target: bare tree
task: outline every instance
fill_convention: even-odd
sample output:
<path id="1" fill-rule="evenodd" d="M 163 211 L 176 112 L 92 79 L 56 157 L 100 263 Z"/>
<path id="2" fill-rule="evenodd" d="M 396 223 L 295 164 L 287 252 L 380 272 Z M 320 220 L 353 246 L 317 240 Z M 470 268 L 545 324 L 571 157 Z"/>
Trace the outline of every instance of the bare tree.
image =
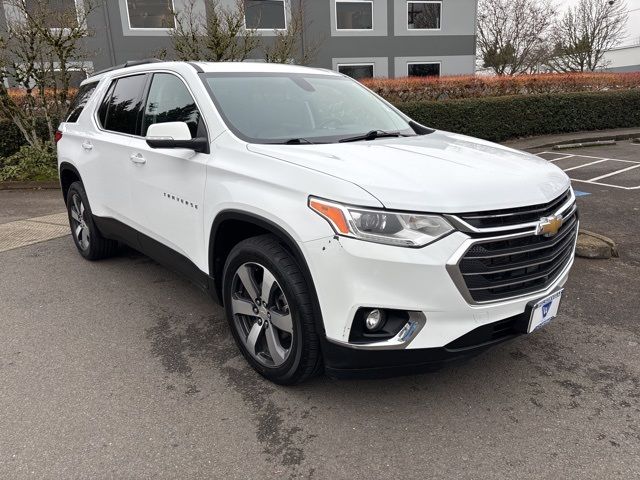
<path id="1" fill-rule="evenodd" d="M 82 40 L 90 34 L 87 25 L 87 18 L 97 5 L 89 0 L 82 1 L 83 7 L 78 9 L 58 10 L 49 8 L 49 2 L 45 0 L 29 4 L 24 0 L 7 0 L 4 9 L 10 9 L 6 34 L 0 35 L 0 113 L 13 121 L 29 144 L 36 147 L 52 145 L 57 124 L 62 118 L 68 108 L 71 76 L 87 56 Z M 48 140 L 43 140 L 38 127 L 40 118 L 45 118 Z M 7 88 L 8 83 L 17 85 L 22 93 L 12 95 Z"/>
<path id="2" fill-rule="evenodd" d="M 323 40 L 319 38 L 309 39 L 305 37 L 305 33 L 311 24 L 306 22 L 304 11 L 305 9 L 305 0 L 300 0 L 298 7 L 292 14 L 286 30 L 275 30 L 273 39 L 271 43 L 264 46 L 264 57 L 266 62 L 275 63 L 293 63 L 301 65 L 308 65 L 315 58 Z"/>
<path id="3" fill-rule="evenodd" d="M 186 61 L 198 60 L 207 61 L 242 61 L 248 58 L 249 54 L 259 46 L 260 40 L 256 30 L 245 28 L 245 8 L 243 0 L 237 0 L 235 8 L 229 8 L 220 5 L 219 0 L 205 0 L 205 11 L 199 11 L 194 0 L 190 0 L 182 11 L 174 13 L 176 25 L 170 34 L 172 38 L 173 48 L 178 59 Z"/>
<path id="4" fill-rule="evenodd" d="M 554 29 L 555 47 L 549 64 L 552 69 L 559 72 L 574 72 L 593 71 L 606 66 L 605 53 L 619 43 L 624 37 L 628 11 L 626 3 L 622 0 L 580 0 L 579 4 L 567 11 L 557 22 Z"/>
<path id="5" fill-rule="evenodd" d="M 484 67 L 492 70 L 499 75 L 511 75 L 535 71 L 538 65 L 545 60 L 548 53 L 547 45 L 548 37 L 556 15 L 556 10 L 550 0 L 480 0 L 478 7 L 478 34 L 477 39 L 478 55 Z"/>

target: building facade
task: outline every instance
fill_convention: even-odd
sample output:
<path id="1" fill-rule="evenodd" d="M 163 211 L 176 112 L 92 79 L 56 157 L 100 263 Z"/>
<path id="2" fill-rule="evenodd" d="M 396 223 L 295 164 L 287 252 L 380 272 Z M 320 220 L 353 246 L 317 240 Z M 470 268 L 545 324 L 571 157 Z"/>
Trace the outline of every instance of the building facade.
<path id="1" fill-rule="evenodd" d="M 302 43 L 315 44 L 311 66 L 332 69 L 357 78 L 473 74 L 475 66 L 475 29 L 477 4 L 476 0 L 243 0 L 245 7 L 245 22 L 247 27 L 257 29 L 264 42 L 269 42 L 277 30 L 287 29 L 293 15 L 303 12 L 305 29 L 302 34 Z M 88 21 L 92 36 L 86 40 L 92 59 L 83 66 L 88 70 L 98 70 L 131 60 L 151 57 L 166 49 L 171 57 L 171 39 L 169 33 L 174 21 L 172 13 L 187 8 L 188 2 L 194 2 L 195 9 L 203 15 L 210 0 L 106 0 L 89 16 Z M 47 0 L 53 9 L 83 9 L 83 0 Z M 11 2 L 0 0 L 2 11 L 0 26 L 12 20 Z M 222 7 L 234 8 L 237 0 L 217 0 Z M 260 51 L 256 51 L 251 60 L 261 61 Z M 44 0 L 27 0 L 27 4 L 40 2 Z"/>
<path id="2" fill-rule="evenodd" d="M 607 65 L 606 69 L 615 72 L 640 72 L 640 36 L 638 38 L 622 46 L 617 47 L 606 52 L 605 57 L 605 61 Z"/>

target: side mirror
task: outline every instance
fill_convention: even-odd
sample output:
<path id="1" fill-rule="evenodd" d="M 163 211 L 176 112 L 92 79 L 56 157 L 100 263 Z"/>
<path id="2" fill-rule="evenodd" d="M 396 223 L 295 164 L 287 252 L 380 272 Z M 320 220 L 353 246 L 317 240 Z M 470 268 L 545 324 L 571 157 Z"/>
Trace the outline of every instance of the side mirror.
<path id="1" fill-rule="evenodd" d="M 183 148 L 192 150 L 199 153 L 209 153 L 209 143 L 207 137 L 202 137 L 192 138 L 188 125 L 184 122 L 168 122 L 153 124 L 147 129 L 146 141 L 149 146 L 153 148 Z"/>

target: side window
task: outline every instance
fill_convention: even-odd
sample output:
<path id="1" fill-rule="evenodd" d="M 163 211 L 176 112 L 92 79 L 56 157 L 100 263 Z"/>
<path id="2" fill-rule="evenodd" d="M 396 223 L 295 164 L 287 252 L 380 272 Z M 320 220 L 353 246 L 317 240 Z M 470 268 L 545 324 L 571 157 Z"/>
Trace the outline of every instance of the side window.
<path id="1" fill-rule="evenodd" d="M 99 110 L 99 118 L 104 129 L 116 132 L 134 135 L 137 134 L 137 122 L 141 107 L 142 97 L 142 93 L 146 80 L 146 74 L 120 78 L 114 81 L 109 90 Z"/>
<path id="2" fill-rule="evenodd" d="M 78 91 L 76 96 L 73 102 L 71 103 L 67 117 L 66 122 L 76 122 L 78 119 L 86 104 L 95 90 L 98 82 L 93 82 L 81 86 Z"/>
<path id="3" fill-rule="evenodd" d="M 116 83 L 114 80 L 109 87 L 104 97 L 98 110 L 98 117 L 100 125 L 104 128 L 106 121 L 106 117 L 110 100 Z"/>
<path id="4" fill-rule="evenodd" d="M 178 121 L 187 123 L 193 138 L 205 135 L 202 131 L 203 127 L 201 120 L 201 116 L 191 95 L 182 80 L 172 74 L 158 73 L 153 76 L 143 116 L 142 135 L 145 136 L 148 128 L 152 124 Z"/>

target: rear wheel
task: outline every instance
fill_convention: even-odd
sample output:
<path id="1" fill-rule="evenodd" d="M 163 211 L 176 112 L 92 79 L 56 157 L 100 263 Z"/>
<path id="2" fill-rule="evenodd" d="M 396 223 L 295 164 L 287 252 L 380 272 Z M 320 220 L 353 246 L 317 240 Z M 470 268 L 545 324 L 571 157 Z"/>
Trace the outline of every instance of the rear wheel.
<path id="1" fill-rule="evenodd" d="M 118 246 L 117 242 L 104 238 L 100 233 L 95 225 L 85 190 L 81 182 L 74 182 L 69 188 L 67 195 L 67 207 L 72 236 L 79 252 L 83 257 L 89 260 L 96 260 L 112 256 L 116 251 Z"/>
<path id="2" fill-rule="evenodd" d="M 223 278 L 223 292 L 226 314 L 235 339 L 247 361 L 261 374 L 276 383 L 291 384 L 302 382 L 317 372 L 321 365 L 319 343 L 315 330 L 310 292 L 302 274 L 293 257 L 284 249 L 275 236 L 263 235 L 242 241 L 230 253 L 225 266 Z"/>

